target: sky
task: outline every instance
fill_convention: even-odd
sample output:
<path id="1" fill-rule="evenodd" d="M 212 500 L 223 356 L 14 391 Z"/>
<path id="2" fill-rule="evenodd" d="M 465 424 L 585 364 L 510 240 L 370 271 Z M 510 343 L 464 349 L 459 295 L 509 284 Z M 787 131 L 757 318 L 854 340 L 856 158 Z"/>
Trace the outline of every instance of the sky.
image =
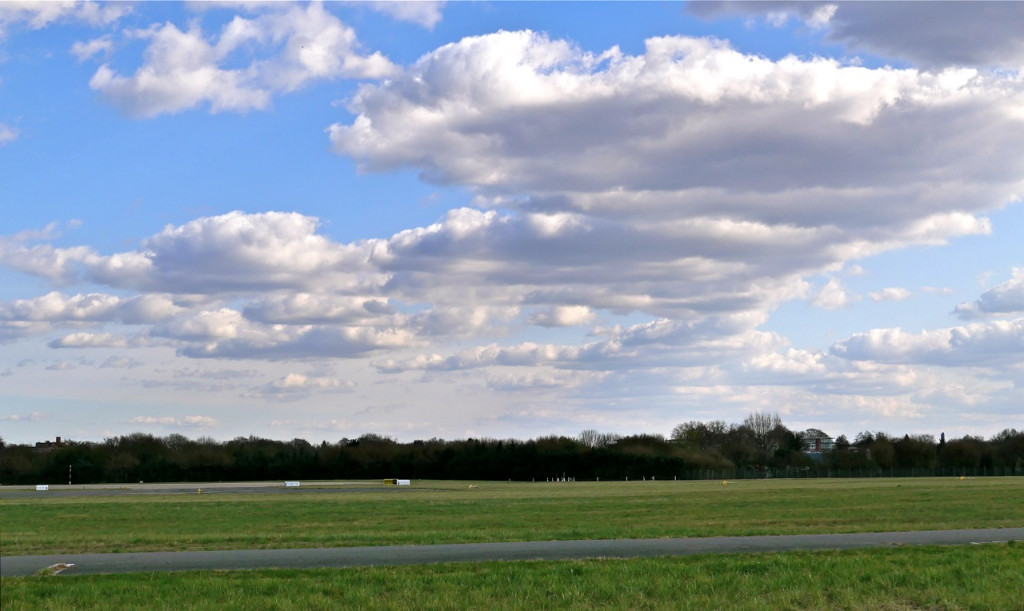
<path id="1" fill-rule="evenodd" d="M 1024 425 L 1024 42 L 1024 3 L 782 2 L 370 2 L 0 3 L 0 436 L 10 444 L 62 438 L 94 441 L 135 432 L 228 440 L 240 436 L 334 441 L 373 432 L 398 439 L 530 438 L 583 432 L 668 434 L 690 420 L 740 422 L 751 412 L 777 412 L 787 426 L 852 437 L 861 431 L 983 437 Z"/>

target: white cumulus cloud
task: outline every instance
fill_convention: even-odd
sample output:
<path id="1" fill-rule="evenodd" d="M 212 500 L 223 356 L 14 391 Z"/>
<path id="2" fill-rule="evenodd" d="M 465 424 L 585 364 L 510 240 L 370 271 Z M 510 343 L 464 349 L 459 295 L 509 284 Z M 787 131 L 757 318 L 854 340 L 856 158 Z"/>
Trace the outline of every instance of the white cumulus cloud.
<path id="1" fill-rule="evenodd" d="M 857 300 L 857 297 L 848 293 L 846 289 L 838 279 L 832 278 L 820 289 L 812 301 L 813 305 L 825 309 L 830 310 L 839 309 L 847 306 Z"/>
<path id="2" fill-rule="evenodd" d="M 60 22 L 81 22 L 94 26 L 100 26 L 113 23 L 132 11 L 132 4 L 124 2 L 104 2 L 68 0 L 36 1 L 16 1 L 0 2 L 0 40 L 12 26 L 21 25 L 33 30 L 39 30 Z"/>
<path id="3" fill-rule="evenodd" d="M 927 364 L 947 366 L 1012 366 L 1019 363 L 1024 351 L 1024 318 L 988 321 L 941 329 L 927 330 L 917 333 L 908 332 L 898 328 L 878 329 L 856 334 L 833 345 L 830 353 L 843 358 L 888 363 Z"/>
<path id="4" fill-rule="evenodd" d="M 902 287 L 889 287 L 876 291 L 868 292 L 869 297 L 875 302 L 888 301 L 902 301 L 909 298 L 911 296 L 911 292 L 907 289 Z"/>
<path id="5" fill-rule="evenodd" d="M 955 311 L 958 316 L 965 319 L 969 319 L 987 315 L 1010 314 L 1024 312 L 1024 267 L 1014 267 L 1011 279 L 985 292 L 973 303 L 961 303 L 956 306 Z"/>
<path id="6" fill-rule="evenodd" d="M 490 210 L 456 210 L 436 225 L 404 232 L 374 246 L 373 262 L 392 275 L 389 286 L 407 297 L 430 300 L 461 294 L 455 286 L 472 287 L 476 296 L 524 305 L 535 299 L 556 306 L 642 311 L 672 316 L 767 307 L 807 291 L 803 278 L 879 252 L 912 244 L 943 244 L 952 237 L 990 232 L 990 222 L 978 214 L 1015 200 L 1024 191 L 1023 120 L 1014 112 L 1024 98 L 1020 79 L 963 68 L 935 73 L 844 65 L 834 60 L 787 57 L 777 61 L 742 54 L 721 41 L 681 37 L 649 38 L 645 54 L 629 56 L 614 48 L 598 55 L 581 51 L 569 43 L 524 30 L 471 37 L 435 50 L 381 84 L 363 86 L 350 104 L 356 119 L 330 128 L 334 148 L 371 172 L 414 166 L 427 181 L 471 186 Z M 521 288 L 518 300 L 508 287 Z"/>
<path id="7" fill-rule="evenodd" d="M 274 94 L 294 91 L 314 80 L 340 78 L 382 78 L 393 71 L 394 65 L 380 53 L 362 54 L 354 31 L 318 2 L 303 7 L 291 4 L 267 5 L 269 12 L 253 18 L 237 16 L 225 26 L 216 38 L 207 37 L 195 21 L 184 31 L 169 22 L 127 32 L 128 37 L 148 41 L 142 64 L 130 77 L 122 75 L 105 63 L 97 70 L 89 84 L 120 109 L 131 116 L 147 118 L 166 113 L 177 113 L 205 103 L 211 112 L 232 111 L 244 112 L 268 107 Z M 249 58 L 249 63 L 238 67 L 238 56 L 254 52 L 263 52 Z M 82 55 L 94 50 L 89 47 L 80 47 L 76 53 Z"/>

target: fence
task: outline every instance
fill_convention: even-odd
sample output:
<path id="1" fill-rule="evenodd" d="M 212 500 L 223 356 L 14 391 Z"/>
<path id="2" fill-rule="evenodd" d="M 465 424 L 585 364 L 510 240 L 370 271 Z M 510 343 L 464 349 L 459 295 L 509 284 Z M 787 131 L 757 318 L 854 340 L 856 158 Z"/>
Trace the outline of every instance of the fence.
<path id="1" fill-rule="evenodd" d="M 767 479 L 778 478 L 796 479 L 801 478 L 895 478 L 918 477 L 981 477 L 1004 476 L 1024 476 L 1024 467 L 1016 466 L 954 468 L 950 467 L 884 469 L 875 468 L 847 469 L 822 467 L 795 467 L 772 469 L 745 468 L 689 471 L 680 474 L 677 479 L 694 480 Z"/>

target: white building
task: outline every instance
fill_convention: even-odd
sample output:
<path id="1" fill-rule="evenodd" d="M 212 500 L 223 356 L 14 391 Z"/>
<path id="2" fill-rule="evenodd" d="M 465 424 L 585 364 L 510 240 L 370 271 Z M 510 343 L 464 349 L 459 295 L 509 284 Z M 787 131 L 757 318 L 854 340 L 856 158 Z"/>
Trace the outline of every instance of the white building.
<path id="1" fill-rule="evenodd" d="M 803 445 L 803 451 L 809 453 L 818 453 L 832 451 L 835 440 L 821 430 L 811 428 L 800 434 Z"/>

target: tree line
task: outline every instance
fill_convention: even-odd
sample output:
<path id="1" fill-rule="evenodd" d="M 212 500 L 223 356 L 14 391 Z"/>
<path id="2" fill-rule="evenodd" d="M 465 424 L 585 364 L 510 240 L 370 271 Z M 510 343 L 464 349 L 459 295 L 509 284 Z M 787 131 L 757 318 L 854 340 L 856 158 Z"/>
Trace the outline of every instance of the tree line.
<path id="1" fill-rule="evenodd" d="M 552 480 L 695 479 L 725 474 L 731 477 L 762 477 L 830 473 L 868 476 L 914 472 L 919 475 L 964 473 L 1024 475 L 1024 432 L 1009 428 L 989 439 L 967 436 L 949 441 L 926 435 L 893 436 L 882 432 L 861 432 L 851 441 L 841 434 L 825 452 L 806 451 L 802 435 L 785 427 L 777 415 L 754 413 L 737 425 L 718 421 L 691 421 L 676 426 L 669 438 L 658 434 L 620 435 L 587 430 L 575 437 L 549 436 L 524 441 L 512 439 L 417 440 L 406 444 L 374 433 L 315 445 L 301 439 L 278 441 L 249 435 L 222 442 L 207 438 L 190 439 L 176 433 L 162 438 L 144 432 L 108 438 L 101 442 L 67 441 L 61 443 L 26 445 L 0 443 L 0 484 L 63 484 L 202 481 L 290 480 L 392 478 L 541 481 Z"/>

